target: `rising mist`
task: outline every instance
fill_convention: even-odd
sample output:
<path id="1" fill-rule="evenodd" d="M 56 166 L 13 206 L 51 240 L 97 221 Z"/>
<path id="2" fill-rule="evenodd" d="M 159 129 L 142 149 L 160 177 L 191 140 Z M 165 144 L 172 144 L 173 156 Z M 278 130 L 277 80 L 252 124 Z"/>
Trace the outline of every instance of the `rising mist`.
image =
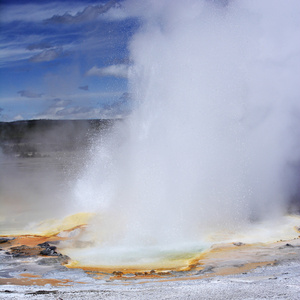
<path id="1" fill-rule="evenodd" d="M 91 160 L 75 188 L 75 196 L 80 210 L 97 211 L 101 216 L 101 221 L 95 221 L 93 233 L 103 245 L 128 245 L 132 246 L 159 245 L 200 240 L 208 232 L 221 229 L 235 230 L 258 220 L 278 218 L 286 212 L 288 202 L 299 186 L 299 179 L 296 175 L 294 167 L 300 160 L 299 142 L 300 108 L 299 94 L 300 62 L 299 19 L 300 5 L 298 1 L 172 1 L 142 1 L 128 0 L 123 3 L 124 10 L 130 16 L 139 18 L 141 25 L 129 44 L 132 64 L 130 71 L 130 92 L 135 108 L 130 117 L 116 126 L 113 134 L 101 138 L 91 151 Z"/>

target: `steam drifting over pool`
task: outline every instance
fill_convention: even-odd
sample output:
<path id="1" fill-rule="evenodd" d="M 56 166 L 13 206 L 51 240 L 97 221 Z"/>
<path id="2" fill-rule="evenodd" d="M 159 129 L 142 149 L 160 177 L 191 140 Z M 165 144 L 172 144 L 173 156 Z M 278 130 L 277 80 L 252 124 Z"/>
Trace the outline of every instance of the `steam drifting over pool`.
<path id="1" fill-rule="evenodd" d="M 99 249 L 106 249 L 113 256 L 113 250 L 123 249 L 176 248 L 200 249 L 205 243 L 205 236 L 220 229 L 229 231 L 242 229 L 254 221 L 270 219 L 278 220 L 286 211 L 289 200 L 296 192 L 299 182 L 295 167 L 299 163 L 300 109 L 299 89 L 300 67 L 299 15 L 300 11 L 300 1 L 207 1 L 186 0 L 143 1 L 129 0 L 122 3 L 125 14 L 139 18 L 141 25 L 129 44 L 132 65 L 129 70 L 130 92 L 134 108 L 130 116 L 116 125 L 113 132 L 98 140 L 91 151 L 91 158 L 83 175 L 79 178 L 75 188 L 78 210 L 96 212 L 100 217 L 94 219 L 87 234 L 97 241 L 90 261 L 103 263 Z"/>

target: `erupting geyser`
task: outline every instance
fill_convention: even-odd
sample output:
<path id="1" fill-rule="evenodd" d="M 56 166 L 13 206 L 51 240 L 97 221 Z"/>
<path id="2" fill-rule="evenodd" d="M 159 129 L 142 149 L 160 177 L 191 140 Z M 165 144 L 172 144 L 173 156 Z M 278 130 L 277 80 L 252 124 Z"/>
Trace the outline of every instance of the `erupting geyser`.
<path id="1" fill-rule="evenodd" d="M 293 166 L 299 161 L 299 114 L 300 42 L 298 37 L 300 26 L 300 1 L 269 1 L 181 0 L 141 1 L 129 0 L 122 3 L 125 13 L 140 20 L 141 25 L 129 44 L 132 65 L 129 71 L 130 93 L 134 107 L 131 116 L 117 124 L 112 132 L 99 140 L 92 150 L 92 158 L 75 188 L 80 210 L 94 211 L 99 215 L 89 226 L 86 238 L 92 237 L 97 241 L 90 253 L 89 262 L 103 264 L 137 262 L 139 249 L 143 250 L 143 262 L 152 257 L 151 248 L 162 252 L 166 249 L 200 250 L 208 234 L 220 230 L 236 231 L 256 220 L 277 219 L 284 214 L 291 195 L 297 187 Z M 125 259 L 120 259 L 120 253 L 124 253 Z"/>

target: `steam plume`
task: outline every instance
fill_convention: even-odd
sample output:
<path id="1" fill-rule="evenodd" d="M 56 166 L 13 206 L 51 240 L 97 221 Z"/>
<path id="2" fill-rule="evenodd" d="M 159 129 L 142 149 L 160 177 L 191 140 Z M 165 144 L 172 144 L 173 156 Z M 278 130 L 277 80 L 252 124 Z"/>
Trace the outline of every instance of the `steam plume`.
<path id="1" fill-rule="evenodd" d="M 284 213 L 288 201 L 297 186 L 296 177 L 290 166 L 299 161 L 299 114 L 300 42 L 298 38 L 300 21 L 297 16 L 300 11 L 300 1 L 216 1 L 180 0 L 148 1 L 127 0 L 123 5 L 129 15 L 140 18 L 142 24 L 129 45 L 133 65 L 129 71 L 130 91 L 136 106 L 131 116 L 115 128 L 114 134 L 101 139 L 92 151 L 92 159 L 76 188 L 76 195 L 83 208 L 101 211 L 107 218 L 102 220 L 101 227 L 110 231 L 102 240 L 109 244 L 122 243 L 133 245 L 166 244 L 176 241 L 194 241 L 210 230 L 224 228 L 236 228 L 256 219 L 275 217 Z"/>

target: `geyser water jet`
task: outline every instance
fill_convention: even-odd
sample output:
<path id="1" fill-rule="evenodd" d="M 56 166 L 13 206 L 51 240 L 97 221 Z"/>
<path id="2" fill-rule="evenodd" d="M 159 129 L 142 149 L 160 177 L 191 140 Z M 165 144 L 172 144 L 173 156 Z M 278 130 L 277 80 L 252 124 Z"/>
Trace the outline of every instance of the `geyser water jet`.
<path id="1" fill-rule="evenodd" d="M 122 3 L 124 11 L 130 16 L 141 19 L 141 25 L 129 44 L 132 65 L 129 76 L 130 92 L 134 107 L 132 114 L 116 126 L 113 133 L 100 139 L 92 150 L 92 157 L 75 190 L 80 209 L 98 211 L 100 217 L 90 224 L 89 233 L 96 243 L 90 259 L 94 263 L 104 263 L 103 249 L 110 249 L 110 263 L 114 262 L 111 249 L 118 249 L 116 257 L 125 249 L 161 249 L 168 246 L 174 249 L 190 247 L 199 250 L 207 234 L 219 230 L 238 230 L 256 220 L 277 217 L 284 213 L 290 194 L 297 184 L 291 166 L 299 160 L 299 130 L 299 92 L 300 64 L 299 19 L 300 5 L 299 1 L 200 1 L 196 0 L 180 1 L 143 1 L 129 0 Z"/>

